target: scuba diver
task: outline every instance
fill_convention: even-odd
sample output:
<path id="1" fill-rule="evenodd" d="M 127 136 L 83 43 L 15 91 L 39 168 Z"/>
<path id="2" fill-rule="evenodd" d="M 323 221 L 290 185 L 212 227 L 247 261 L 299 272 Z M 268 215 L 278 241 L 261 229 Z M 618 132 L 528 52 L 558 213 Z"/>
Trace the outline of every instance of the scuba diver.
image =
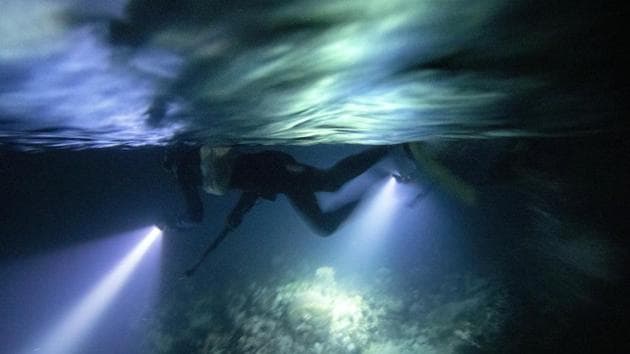
<path id="1" fill-rule="evenodd" d="M 242 223 L 243 217 L 255 204 L 260 199 L 274 201 L 278 194 L 284 194 L 292 205 L 314 231 L 321 236 L 329 236 L 344 222 L 360 201 L 353 201 L 336 210 L 324 212 L 319 205 L 315 196 L 315 192 L 334 192 L 346 183 L 364 172 L 386 155 L 390 147 L 374 147 L 344 158 L 328 169 L 321 169 L 301 163 L 287 153 L 270 150 L 252 153 L 243 152 L 237 147 L 190 146 L 183 144 L 178 144 L 167 152 L 163 163 L 164 167 L 175 175 L 186 202 L 186 216 L 176 221 L 175 228 L 186 228 L 202 222 L 203 216 L 203 205 L 200 195 L 200 188 L 210 194 L 221 196 L 229 190 L 240 190 L 242 194 L 236 205 L 226 218 L 226 230 L 232 230 Z"/>
<path id="2" fill-rule="evenodd" d="M 342 159 L 329 169 L 321 169 L 298 162 L 290 155 L 283 152 L 270 150 L 253 153 L 244 152 L 234 147 L 188 146 L 184 144 L 179 144 L 168 151 L 162 165 L 174 174 L 183 193 L 187 208 L 186 216 L 178 220 L 174 227 L 179 229 L 189 227 L 201 222 L 203 218 L 203 206 L 199 189 L 214 195 L 223 195 L 230 189 L 242 191 L 240 199 L 228 216 L 221 232 L 206 249 L 194 266 L 185 272 L 185 276 L 192 276 L 210 253 L 226 238 L 229 233 L 241 224 L 243 217 L 255 204 L 258 199 L 274 200 L 278 194 L 285 194 L 292 205 L 315 232 L 322 236 L 329 236 L 344 222 L 360 201 L 358 199 L 330 212 L 324 212 L 319 205 L 315 193 L 336 191 L 347 182 L 363 173 L 387 154 L 389 147 L 375 147 Z"/>
<path id="3" fill-rule="evenodd" d="M 434 184 L 467 205 L 474 205 L 477 197 L 475 185 L 453 172 L 438 160 L 439 156 L 422 143 L 416 142 L 393 146 L 374 147 L 344 158 L 328 169 L 321 169 L 299 162 L 289 154 L 279 151 L 246 152 L 239 147 L 229 147 L 193 146 L 180 143 L 168 150 L 163 163 L 164 167 L 175 175 L 186 202 L 186 215 L 178 219 L 173 227 L 177 229 L 187 228 L 202 222 L 203 216 L 203 205 L 200 195 L 200 188 L 210 194 L 221 196 L 229 190 L 238 190 L 242 193 L 236 205 L 228 215 L 223 229 L 206 250 L 201 258 L 185 275 L 192 275 L 208 254 L 218 247 L 228 234 L 241 224 L 244 216 L 259 199 L 274 201 L 278 194 L 284 194 L 292 205 L 310 227 L 320 236 L 329 236 L 345 221 L 361 200 L 355 200 L 333 211 L 324 212 L 319 205 L 315 193 L 336 191 L 348 182 L 363 173 L 391 152 L 395 160 L 398 146 L 413 170 L 422 171 L 430 186 L 415 197 L 410 206 L 423 199 Z M 399 171 L 391 174 L 399 182 L 408 183 L 413 180 L 412 176 Z"/>

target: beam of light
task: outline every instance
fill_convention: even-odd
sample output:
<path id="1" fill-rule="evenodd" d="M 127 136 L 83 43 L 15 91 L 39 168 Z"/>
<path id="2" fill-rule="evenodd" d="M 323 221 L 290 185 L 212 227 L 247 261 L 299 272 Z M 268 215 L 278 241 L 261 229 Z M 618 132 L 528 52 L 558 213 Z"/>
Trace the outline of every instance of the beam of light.
<path id="1" fill-rule="evenodd" d="M 371 197 L 367 202 L 357 213 L 355 225 L 352 232 L 356 234 L 362 240 L 372 240 L 380 238 L 386 233 L 393 220 L 397 208 L 396 187 L 397 183 L 395 178 L 391 175 L 385 182 L 382 187 L 378 190 L 377 194 Z"/>
<path id="2" fill-rule="evenodd" d="M 33 351 L 49 354 L 63 354 L 76 352 L 80 343 L 90 331 L 104 311 L 124 285 L 145 254 L 155 242 L 161 239 L 162 232 L 157 227 L 153 227 L 149 233 L 138 243 L 132 251 L 128 253 L 108 275 L 101 280 L 61 322 L 52 329 L 41 344 Z"/>
<path id="3" fill-rule="evenodd" d="M 403 203 L 398 196 L 398 184 L 393 176 L 380 183 L 373 195 L 367 198 L 359 207 L 349 222 L 340 232 L 339 238 L 347 242 L 346 247 L 340 247 L 338 257 L 341 262 L 336 265 L 348 271 L 352 271 L 376 264 L 374 258 L 383 245 L 387 235 L 392 232 L 396 215 Z"/>

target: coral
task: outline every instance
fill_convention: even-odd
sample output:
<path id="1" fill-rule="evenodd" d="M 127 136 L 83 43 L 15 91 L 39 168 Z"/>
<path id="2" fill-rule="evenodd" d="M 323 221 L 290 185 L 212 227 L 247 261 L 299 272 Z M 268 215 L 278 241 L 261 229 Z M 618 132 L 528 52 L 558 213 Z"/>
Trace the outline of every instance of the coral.
<path id="1" fill-rule="evenodd" d="M 166 311 L 162 317 L 182 322 L 176 329 L 163 325 L 158 326 L 160 335 L 154 335 L 152 352 L 160 353 L 187 352 L 212 353 L 374 353 L 380 354 L 395 353 L 451 353 L 463 345 L 482 349 L 498 331 L 504 318 L 500 304 L 503 295 L 488 282 L 470 274 L 462 274 L 444 278 L 444 282 L 432 292 L 414 290 L 397 292 L 382 284 L 393 284 L 391 271 L 383 268 L 377 272 L 378 281 L 359 290 L 337 279 L 335 269 L 321 266 L 309 275 L 294 277 L 294 281 L 283 281 L 289 276 L 226 291 L 225 300 L 221 302 L 217 296 L 201 298 L 186 307 L 187 311 Z M 182 347 L 185 342 L 189 347 Z"/>

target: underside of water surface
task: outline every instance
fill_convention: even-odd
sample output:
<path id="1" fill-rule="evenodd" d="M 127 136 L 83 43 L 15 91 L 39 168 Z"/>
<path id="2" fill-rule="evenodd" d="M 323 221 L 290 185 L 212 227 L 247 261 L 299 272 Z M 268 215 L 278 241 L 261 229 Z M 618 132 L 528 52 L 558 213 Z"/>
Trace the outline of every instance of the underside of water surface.
<path id="1" fill-rule="evenodd" d="M 0 30 L 0 144 L 21 149 L 64 148 L 76 149 L 117 146 L 134 147 L 189 140 L 220 144 L 317 144 L 321 143 L 390 144 L 438 137 L 471 138 L 570 136 L 622 129 L 623 83 L 616 71 L 623 45 L 614 28 L 622 17 L 612 6 L 585 1 L 542 3 L 488 0 L 480 1 L 377 0 L 363 1 L 179 1 L 111 1 L 104 4 L 87 0 L 29 1 L 6 0 L 1 9 L 5 15 Z"/>

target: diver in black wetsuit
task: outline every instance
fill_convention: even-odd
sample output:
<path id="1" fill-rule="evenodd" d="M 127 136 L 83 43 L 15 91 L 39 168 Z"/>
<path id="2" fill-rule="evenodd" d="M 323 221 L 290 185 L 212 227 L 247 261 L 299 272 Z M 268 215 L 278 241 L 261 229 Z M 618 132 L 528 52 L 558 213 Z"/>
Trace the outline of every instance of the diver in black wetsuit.
<path id="1" fill-rule="evenodd" d="M 279 193 L 285 194 L 293 206 L 319 235 L 327 236 L 333 233 L 355 208 L 358 201 L 352 202 L 336 210 L 329 212 L 322 211 L 314 193 L 323 191 L 328 192 L 336 191 L 347 182 L 363 173 L 387 154 L 389 147 L 375 147 L 345 158 L 328 169 L 320 169 L 298 162 L 289 154 L 278 151 L 265 151 L 254 153 L 239 153 L 236 148 L 179 145 L 166 154 L 164 166 L 175 174 L 187 204 L 187 218 L 178 222 L 179 227 L 201 222 L 203 215 L 203 206 L 199 193 L 199 187 L 211 194 L 222 195 L 229 189 L 240 190 L 242 194 L 237 204 L 227 217 L 226 224 L 229 229 L 235 229 L 241 222 L 243 217 L 259 198 L 274 200 Z"/>

